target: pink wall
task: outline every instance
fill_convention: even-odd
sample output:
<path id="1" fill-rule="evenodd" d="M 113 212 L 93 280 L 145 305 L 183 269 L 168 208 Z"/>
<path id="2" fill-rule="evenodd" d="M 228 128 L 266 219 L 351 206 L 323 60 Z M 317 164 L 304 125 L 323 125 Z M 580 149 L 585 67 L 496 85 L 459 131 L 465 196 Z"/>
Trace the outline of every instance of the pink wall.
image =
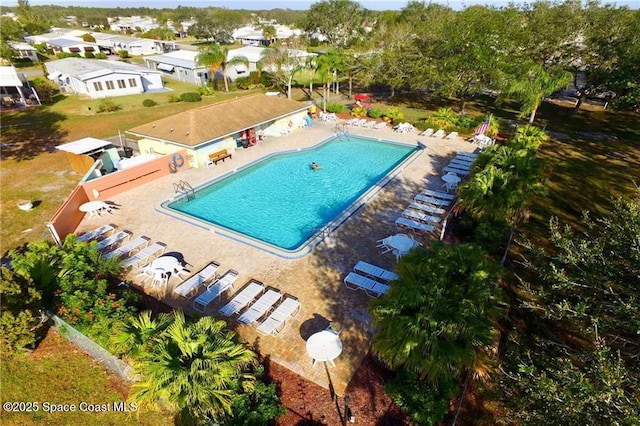
<path id="1" fill-rule="evenodd" d="M 50 220 L 49 225 L 62 240 L 70 233 L 74 232 L 84 217 L 84 213 L 79 211 L 79 206 L 86 202 L 98 200 L 105 201 L 111 197 L 164 176 L 171 174 L 170 164 L 174 153 L 172 153 L 132 168 L 112 173 L 84 183 L 77 186 L 71 194 Z M 184 164 L 177 171 L 188 169 L 190 166 L 186 150 L 182 150 L 177 153 L 183 156 Z"/>

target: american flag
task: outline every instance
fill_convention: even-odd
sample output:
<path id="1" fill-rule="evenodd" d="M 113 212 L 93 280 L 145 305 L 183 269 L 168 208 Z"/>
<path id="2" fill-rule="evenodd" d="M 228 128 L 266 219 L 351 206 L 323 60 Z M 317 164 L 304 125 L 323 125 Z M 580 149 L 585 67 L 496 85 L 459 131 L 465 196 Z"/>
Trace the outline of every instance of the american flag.
<path id="1" fill-rule="evenodd" d="M 473 135 L 473 136 L 484 135 L 489 126 L 491 121 L 491 117 L 489 116 L 486 121 L 481 124 L 475 131 Z"/>

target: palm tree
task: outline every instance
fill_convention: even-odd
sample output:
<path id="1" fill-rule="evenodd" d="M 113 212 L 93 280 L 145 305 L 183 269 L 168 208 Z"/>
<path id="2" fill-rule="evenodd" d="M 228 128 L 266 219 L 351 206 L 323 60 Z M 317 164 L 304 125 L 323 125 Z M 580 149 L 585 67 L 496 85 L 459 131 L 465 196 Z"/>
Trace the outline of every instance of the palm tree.
<path id="1" fill-rule="evenodd" d="M 148 348 L 141 353 L 138 359 L 143 380 L 133 385 L 131 399 L 142 405 L 156 405 L 160 403 L 175 410 L 181 423 L 193 424 L 206 418 L 218 419 L 225 415 L 231 414 L 231 400 L 234 395 L 233 384 L 241 377 L 251 379 L 252 375 L 244 373 L 245 369 L 256 360 L 256 355 L 243 345 L 235 342 L 235 333 L 224 329 L 226 324 L 211 317 L 204 317 L 194 322 L 186 322 L 183 312 L 177 311 L 173 313 L 171 323 Z"/>
<path id="2" fill-rule="evenodd" d="M 225 91 L 229 92 L 227 73 L 228 66 L 243 64 L 248 67 L 249 61 L 245 56 L 235 56 L 228 60 L 229 50 L 226 48 L 222 48 L 216 44 L 201 47 L 198 57 L 197 55 L 197 64 L 206 66 L 210 68 L 210 77 L 213 82 L 217 68 L 222 71 L 225 87 Z"/>
<path id="3" fill-rule="evenodd" d="M 276 46 L 265 50 L 262 54 L 260 65 L 261 69 L 272 72 L 276 81 L 287 88 L 287 97 L 291 100 L 291 88 L 294 74 L 304 67 L 306 60 L 304 56 L 298 56 L 294 50 L 284 48 L 280 46 Z"/>
<path id="4" fill-rule="evenodd" d="M 160 335 L 168 326 L 171 322 L 171 317 L 163 314 L 158 316 L 156 319 L 152 319 L 150 311 L 143 311 L 138 316 L 125 324 L 123 330 L 113 338 L 113 342 L 116 349 L 121 353 L 126 353 L 135 363 L 138 358 L 157 341 Z"/>
<path id="5" fill-rule="evenodd" d="M 396 269 L 400 279 L 392 282 L 388 294 L 370 302 L 369 311 L 378 330 L 373 339 L 373 351 L 393 368 L 402 368 L 434 383 L 441 379 L 459 377 L 463 370 L 470 369 L 480 376 L 486 375 L 488 370 L 488 356 L 487 349 L 495 343 L 496 331 L 495 322 L 501 314 L 500 302 L 500 291 L 497 286 L 498 270 L 494 262 L 487 258 L 478 246 L 470 244 L 447 245 L 436 241 L 429 250 L 416 249 L 400 260 Z"/>
<path id="6" fill-rule="evenodd" d="M 529 114 L 529 123 L 533 124 L 537 110 L 545 97 L 550 95 L 560 89 L 568 87 L 573 81 L 573 76 L 568 72 L 562 70 L 549 72 L 539 65 L 535 64 L 525 73 L 524 78 L 513 82 L 507 90 L 505 94 L 510 95 L 523 102 L 521 114 L 524 115 Z"/>

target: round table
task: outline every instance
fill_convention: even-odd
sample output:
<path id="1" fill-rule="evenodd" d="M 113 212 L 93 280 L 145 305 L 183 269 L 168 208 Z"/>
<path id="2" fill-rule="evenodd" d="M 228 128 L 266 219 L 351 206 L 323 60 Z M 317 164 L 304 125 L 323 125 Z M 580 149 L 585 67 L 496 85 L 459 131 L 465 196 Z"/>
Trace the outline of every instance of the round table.
<path id="1" fill-rule="evenodd" d="M 395 234 L 385 239 L 385 244 L 391 248 L 396 250 L 401 253 L 406 253 L 419 244 L 416 241 L 405 234 Z"/>
<path id="2" fill-rule="evenodd" d="M 342 343 L 339 337 L 334 331 L 324 330 L 311 335 L 306 343 L 306 347 L 307 353 L 314 359 L 313 364 L 315 365 L 317 361 L 327 361 L 334 365 L 333 360 L 341 354 L 342 350 Z"/>
<path id="3" fill-rule="evenodd" d="M 460 183 L 461 179 L 460 177 L 455 174 L 446 174 L 442 176 L 442 180 L 447 183 L 450 184 L 456 184 Z"/>
<path id="4" fill-rule="evenodd" d="M 84 203 L 78 208 L 82 212 L 89 213 L 90 217 L 93 216 L 98 215 L 100 210 L 104 209 L 105 203 L 102 201 L 92 201 Z"/>
<path id="5" fill-rule="evenodd" d="M 149 266 L 149 270 L 161 270 L 165 272 L 175 272 L 179 266 L 179 262 L 177 258 L 172 256 L 161 256 L 151 262 Z"/>

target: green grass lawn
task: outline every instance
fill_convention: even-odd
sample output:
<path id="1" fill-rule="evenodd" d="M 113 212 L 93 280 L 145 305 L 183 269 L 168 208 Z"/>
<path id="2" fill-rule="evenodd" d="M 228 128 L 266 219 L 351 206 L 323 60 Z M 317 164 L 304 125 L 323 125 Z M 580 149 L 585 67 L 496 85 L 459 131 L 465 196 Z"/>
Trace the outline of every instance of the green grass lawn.
<path id="1" fill-rule="evenodd" d="M 109 372 L 104 367 L 53 331 L 49 331 L 48 336 L 32 354 L 23 354 L 3 360 L 0 375 L 2 390 L 0 398 L 4 402 L 39 402 L 39 411 L 16 413 L 9 413 L 3 409 L 0 422 L 3 426 L 16 425 L 142 425 L 156 426 L 173 424 L 171 416 L 160 412 L 151 412 L 145 409 L 132 413 L 117 412 L 113 411 L 98 413 L 80 411 L 80 403 L 99 404 L 112 404 L 126 401 L 129 385 L 117 376 Z M 48 413 L 44 411 L 44 402 L 52 404 L 76 405 L 76 412 Z"/>

